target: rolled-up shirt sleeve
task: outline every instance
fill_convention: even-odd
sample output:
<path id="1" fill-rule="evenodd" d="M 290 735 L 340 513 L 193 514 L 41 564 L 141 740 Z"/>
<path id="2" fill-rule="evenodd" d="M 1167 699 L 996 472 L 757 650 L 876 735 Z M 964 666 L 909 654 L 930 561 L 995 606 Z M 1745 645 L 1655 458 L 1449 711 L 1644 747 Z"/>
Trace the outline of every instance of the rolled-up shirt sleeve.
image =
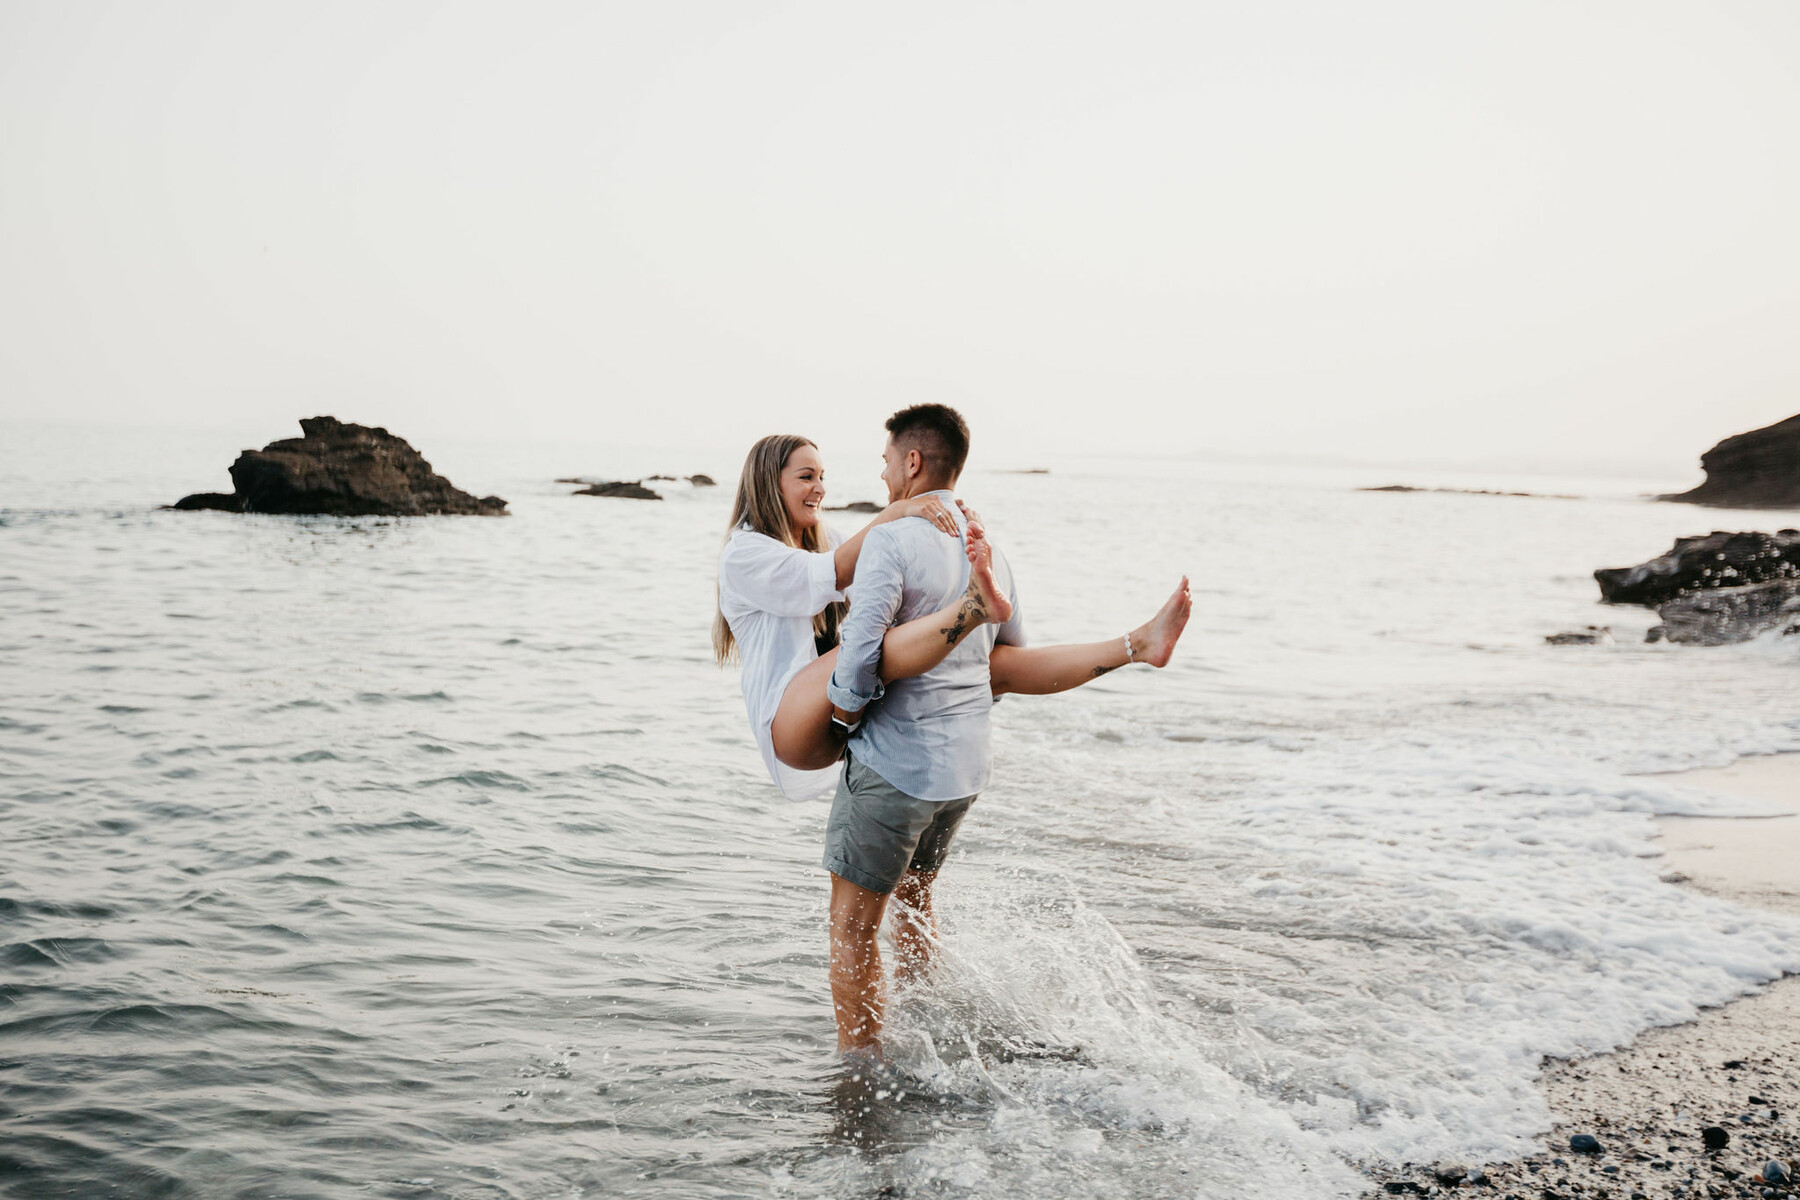
<path id="1" fill-rule="evenodd" d="M 721 586 L 752 608 L 782 617 L 810 617 L 822 611 L 828 604 L 843 599 L 845 594 L 836 587 L 836 563 L 833 553 L 816 553 L 785 545 L 765 535 L 744 529 L 733 537 L 724 556 L 721 571 Z"/>
<path id="2" fill-rule="evenodd" d="M 830 703 L 846 711 L 859 711 L 883 696 L 878 670 L 883 640 L 899 611 L 903 597 L 904 564 L 899 543 L 888 528 L 877 526 L 866 534 L 857 563 L 854 584 L 854 599 L 840 632 L 838 660 L 826 690 Z"/>

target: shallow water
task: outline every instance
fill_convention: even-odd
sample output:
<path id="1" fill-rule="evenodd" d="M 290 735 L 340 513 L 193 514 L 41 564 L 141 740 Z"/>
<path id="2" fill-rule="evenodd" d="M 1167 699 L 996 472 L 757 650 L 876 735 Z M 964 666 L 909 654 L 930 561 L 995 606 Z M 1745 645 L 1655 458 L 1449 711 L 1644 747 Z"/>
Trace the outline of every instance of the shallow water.
<path id="1" fill-rule="evenodd" d="M 1583 501 L 1354 493 L 1369 472 L 1068 461 L 1047 477 L 974 473 L 965 485 L 1012 561 L 1036 640 L 1106 637 L 1148 616 L 1183 569 L 1194 576 L 1196 620 L 1170 669 L 1121 671 L 1067 697 L 1006 699 L 995 714 L 996 771 L 940 884 L 943 960 L 933 981 L 899 998 L 892 1028 L 906 1092 L 849 1078 L 831 1054 L 818 851 L 826 806 L 786 803 L 764 780 L 731 675 L 711 666 L 705 634 L 727 490 L 676 491 L 661 505 L 569 497 L 530 456 L 467 448 L 452 478 L 514 500 L 510 519 L 339 520 L 158 512 L 152 505 L 217 483 L 174 451 L 95 487 L 40 441 L 11 439 L 0 474 L 0 1188 L 31 1195 L 738 1196 L 1353 1195 L 1361 1162 L 1517 1153 L 1547 1119 L 1531 1083 L 1540 1055 L 1606 1047 L 1800 966 L 1800 926 L 1661 883 L 1649 813 L 1716 810 L 1721 799 L 1645 773 L 1800 747 L 1800 647 L 1777 640 L 1707 651 L 1640 644 L 1649 613 L 1596 608 L 1591 568 L 1640 561 L 1680 534 L 1770 520 L 1643 503 L 1619 480 L 1538 481 Z M 1613 624 L 1617 646 L 1551 648 L 1542 635 L 1589 622 Z"/>

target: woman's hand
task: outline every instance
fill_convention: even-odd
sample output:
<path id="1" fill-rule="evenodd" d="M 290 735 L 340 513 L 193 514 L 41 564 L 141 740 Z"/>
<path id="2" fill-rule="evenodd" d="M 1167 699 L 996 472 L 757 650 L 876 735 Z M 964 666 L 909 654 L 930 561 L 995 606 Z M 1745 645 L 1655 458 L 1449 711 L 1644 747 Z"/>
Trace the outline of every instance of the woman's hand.
<path id="1" fill-rule="evenodd" d="M 925 518 L 947 535 L 960 538 L 961 530 L 954 515 L 936 496 L 928 494 L 899 501 L 889 506 L 884 515 L 892 519 L 915 516 Z"/>

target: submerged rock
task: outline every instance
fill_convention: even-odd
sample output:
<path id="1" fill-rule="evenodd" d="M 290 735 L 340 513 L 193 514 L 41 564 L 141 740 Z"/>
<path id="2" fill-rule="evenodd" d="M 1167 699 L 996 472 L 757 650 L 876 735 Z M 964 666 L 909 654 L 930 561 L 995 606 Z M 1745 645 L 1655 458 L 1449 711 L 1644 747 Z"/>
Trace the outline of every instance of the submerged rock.
<path id="1" fill-rule="evenodd" d="M 1772 425 L 1726 438 L 1707 451 L 1701 459 L 1707 477 L 1704 483 L 1688 492 L 1659 496 L 1661 500 L 1725 507 L 1754 508 L 1800 508 L 1800 414 Z"/>
<path id="2" fill-rule="evenodd" d="M 1673 643 L 1712 646 L 1747 641 L 1781 625 L 1789 626 L 1789 632 L 1800 630 L 1800 580 L 1785 579 L 1743 587 L 1714 589 L 1686 594 L 1659 606 L 1662 636 Z"/>
<path id="3" fill-rule="evenodd" d="M 826 506 L 826 511 L 861 513 L 873 514 L 882 511 L 882 506 L 866 501 L 860 501 L 838 506 Z"/>
<path id="4" fill-rule="evenodd" d="M 708 487 L 717 486 L 715 480 L 710 476 L 704 473 L 697 473 L 688 477 L 689 483 L 696 487 Z"/>
<path id="5" fill-rule="evenodd" d="M 344 423 L 329 415 L 300 420 L 303 437 L 271 442 L 261 450 L 244 450 L 229 469 L 235 488 L 234 494 L 202 493 L 183 498 L 171 507 L 186 510 L 210 508 L 253 513 L 346 515 L 505 515 L 506 501 L 496 496 L 477 498 L 458 489 L 437 473 L 409 443 L 381 428 Z"/>
<path id="6" fill-rule="evenodd" d="M 167 508 L 186 511 L 205 510 L 213 510 L 235 512 L 243 512 L 243 498 L 233 493 L 196 493 L 183 498 Z"/>
<path id="7" fill-rule="evenodd" d="M 620 498 L 655 500 L 662 500 L 660 494 L 636 481 L 600 482 L 572 494 Z"/>
<path id="8" fill-rule="evenodd" d="M 1610 645 L 1614 643 L 1610 626 L 1590 626 L 1580 631 L 1568 631 L 1546 636 L 1545 641 L 1551 645 Z"/>

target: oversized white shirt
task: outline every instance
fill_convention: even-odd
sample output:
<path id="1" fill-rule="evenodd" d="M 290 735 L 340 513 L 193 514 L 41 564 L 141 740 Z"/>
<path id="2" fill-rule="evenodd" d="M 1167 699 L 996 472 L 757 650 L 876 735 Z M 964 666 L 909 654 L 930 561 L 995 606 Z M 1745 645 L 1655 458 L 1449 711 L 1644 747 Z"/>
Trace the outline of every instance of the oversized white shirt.
<path id="1" fill-rule="evenodd" d="M 801 550 L 745 527 L 734 531 L 721 553 L 719 568 L 719 605 L 737 641 L 742 665 L 741 686 L 752 729 L 772 779 L 790 800 L 825 798 L 834 791 L 841 765 L 814 771 L 797 770 L 779 762 L 772 747 L 771 726 L 784 691 L 795 674 L 818 656 L 811 619 L 829 604 L 846 598 L 837 587 L 834 554 Z M 828 545 L 834 550 L 845 538 L 827 526 Z"/>

